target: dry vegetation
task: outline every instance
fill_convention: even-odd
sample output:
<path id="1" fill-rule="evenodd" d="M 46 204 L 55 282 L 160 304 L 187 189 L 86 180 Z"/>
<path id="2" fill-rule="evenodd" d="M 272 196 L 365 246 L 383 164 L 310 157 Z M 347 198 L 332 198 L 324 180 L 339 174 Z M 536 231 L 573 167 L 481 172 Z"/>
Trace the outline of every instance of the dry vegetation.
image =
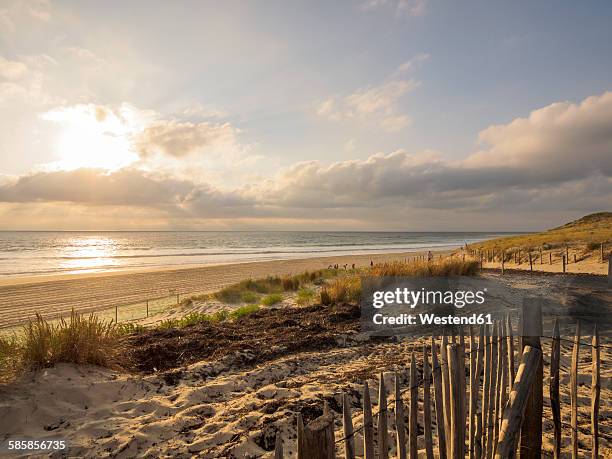
<path id="1" fill-rule="evenodd" d="M 580 246 L 589 251 L 595 251 L 600 249 L 600 244 L 608 244 L 612 242 L 612 212 L 602 212 L 589 215 L 559 227 L 542 232 L 494 239 L 471 245 L 471 249 L 494 250 L 502 250 L 511 251 L 518 248 L 527 249 L 542 248 L 546 250 L 566 246 Z"/>
<path id="2" fill-rule="evenodd" d="M 273 306 L 283 300 L 283 293 L 293 295 L 300 306 L 307 306 L 317 302 L 315 286 L 320 285 L 320 304 L 327 305 L 349 303 L 356 304 L 361 294 L 361 275 L 386 276 L 429 276 L 474 275 L 479 270 L 475 261 L 462 261 L 450 258 L 431 262 L 412 261 L 380 264 L 364 270 L 344 271 L 329 269 L 282 277 L 269 277 L 257 280 L 250 279 L 225 288 L 212 296 L 217 299 L 228 303 L 256 301 L 260 304 L 246 304 L 231 311 L 223 309 L 211 314 L 191 313 L 179 319 L 169 319 L 158 325 L 158 329 L 179 329 L 204 324 L 214 324 L 229 321 L 236 321 L 243 317 L 260 311 L 260 305 Z M 60 362 L 97 365 L 111 367 L 115 365 L 121 349 L 121 337 L 125 335 L 137 335 L 146 331 L 144 327 L 133 323 L 119 324 L 101 319 L 94 315 L 84 316 L 73 311 L 69 319 L 63 319 L 56 323 L 48 322 L 39 315 L 25 325 L 21 333 L 6 337 L 0 337 L 0 373 L 6 379 L 7 375 L 14 375 L 22 370 L 49 367 Z"/>
<path id="3" fill-rule="evenodd" d="M 118 353 L 117 340 L 123 332 L 122 328 L 111 322 L 101 320 L 96 315 L 84 316 L 73 311 L 69 319 L 62 319 L 57 323 L 50 323 L 38 315 L 24 326 L 22 334 L 0 338 L 0 371 L 3 379 L 11 377 L 25 369 L 36 369 L 50 367 L 60 362 L 83 364 L 91 364 L 110 367 L 114 365 Z"/>

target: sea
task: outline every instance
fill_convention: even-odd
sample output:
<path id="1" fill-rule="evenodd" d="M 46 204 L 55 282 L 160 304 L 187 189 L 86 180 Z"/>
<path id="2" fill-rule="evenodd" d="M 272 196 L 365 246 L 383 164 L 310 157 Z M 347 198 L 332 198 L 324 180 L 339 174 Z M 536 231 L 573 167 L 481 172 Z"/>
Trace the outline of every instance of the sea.
<path id="1" fill-rule="evenodd" d="M 0 235 L 0 278 L 44 275 L 89 273 L 154 268 L 220 264 L 354 254 L 386 253 L 430 249 L 449 249 L 483 240 L 513 234 L 508 233 L 458 232 L 327 232 L 305 231 L 127 231 L 98 232 L 54 231 L 2 231 Z"/>

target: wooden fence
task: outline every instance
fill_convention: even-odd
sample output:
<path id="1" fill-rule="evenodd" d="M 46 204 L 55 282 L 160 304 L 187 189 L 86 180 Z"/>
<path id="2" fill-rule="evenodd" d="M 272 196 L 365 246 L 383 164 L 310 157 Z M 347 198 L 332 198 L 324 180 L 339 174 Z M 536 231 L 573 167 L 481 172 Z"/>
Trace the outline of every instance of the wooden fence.
<path id="1" fill-rule="evenodd" d="M 419 376 L 415 353 L 411 353 L 408 371 L 409 386 L 402 389 L 399 375 L 395 373 L 393 397 L 389 402 L 384 376 L 380 374 L 377 411 L 373 412 L 367 380 L 363 385 L 362 409 L 363 423 L 354 427 L 351 400 L 347 394 L 342 394 L 342 412 L 343 434 L 341 439 L 335 439 L 333 414 L 326 403 L 321 416 L 305 426 L 300 413 L 297 417 L 297 459 L 335 459 L 338 448 L 346 459 L 353 459 L 356 455 L 355 434 L 360 431 L 363 444 L 361 457 L 368 459 L 387 459 L 389 455 L 389 440 L 394 437 L 396 458 L 417 458 L 419 430 L 417 422 L 419 394 L 422 396 L 423 443 L 426 457 L 483 459 L 500 458 L 515 458 L 518 452 L 521 458 L 540 457 L 542 447 L 543 379 L 543 357 L 540 338 L 551 339 L 550 397 L 554 428 L 554 458 L 560 458 L 562 429 L 559 383 L 561 341 L 571 341 L 573 345 L 571 370 L 571 451 L 573 459 L 578 457 L 577 384 L 579 351 L 582 346 L 590 346 L 592 351 L 591 416 L 591 457 L 598 457 L 598 421 L 600 382 L 600 347 L 597 329 L 593 331 L 592 344 L 581 342 L 579 323 L 573 341 L 560 337 L 559 326 L 555 321 L 553 336 L 543 337 L 540 303 L 523 304 L 517 343 L 510 317 L 479 328 L 478 333 L 471 329 L 466 338 L 461 331 L 458 336 L 436 338 L 432 336 L 429 346 L 422 346 L 423 366 Z M 281 436 L 277 434 L 274 459 L 283 458 L 283 444 Z M 388 420 L 393 413 L 395 429 L 389 435 Z M 409 404 L 404 406 L 403 395 L 408 396 Z M 519 364 L 515 369 L 515 357 Z"/>
<path id="2" fill-rule="evenodd" d="M 524 249 L 518 248 L 510 250 L 480 249 L 475 249 L 468 246 L 463 248 L 465 258 L 465 252 L 471 257 L 480 262 L 481 269 L 484 262 L 497 262 L 501 264 L 501 269 L 503 274 L 507 263 L 512 263 L 518 267 L 524 264 L 529 266 L 530 271 L 537 270 L 537 265 L 549 264 L 547 265 L 561 264 L 562 272 L 567 273 L 568 265 L 577 263 L 588 256 L 582 251 L 567 246 L 546 251 L 542 248 L 532 249 Z M 610 257 L 610 253 L 602 242 L 599 248 L 599 263 L 605 263 Z"/>

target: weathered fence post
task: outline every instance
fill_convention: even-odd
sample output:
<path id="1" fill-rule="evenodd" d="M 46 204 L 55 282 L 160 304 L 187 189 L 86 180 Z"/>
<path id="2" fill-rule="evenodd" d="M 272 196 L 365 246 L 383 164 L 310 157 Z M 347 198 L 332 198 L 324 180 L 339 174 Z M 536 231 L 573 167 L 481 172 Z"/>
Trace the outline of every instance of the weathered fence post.
<path id="1" fill-rule="evenodd" d="M 510 389 L 515 376 L 514 351 L 514 339 L 512 326 L 512 322 L 509 313 L 506 320 L 507 347 L 508 359 L 508 373 L 510 384 Z"/>
<path id="2" fill-rule="evenodd" d="M 565 273 L 566 273 L 566 259 L 565 255 L 562 255 L 562 272 Z"/>
<path id="3" fill-rule="evenodd" d="M 482 457 L 486 458 L 487 453 L 488 415 L 490 402 L 491 370 L 491 337 L 486 334 L 492 330 L 489 326 L 485 326 L 484 349 L 484 369 L 483 382 L 481 423 L 482 427 Z"/>
<path id="4" fill-rule="evenodd" d="M 599 444 L 598 431 L 599 433 L 598 422 L 601 383 L 600 380 L 600 360 L 599 337 L 597 325 L 595 325 L 592 340 L 592 369 L 591 392 L 591 419 L 592 441 L 592 458 L 598 458 Z"/>
<path id="5" fill-rule="evenodd" d="M 418 450 L 417 446 L 418 426 L 417 428 L 418 405 L 418 384 L 419 386 L 415 355 L 413 351 L 411 355 L 410 370 L 410 401 L 409 424 L 409 455 L 410 459 L 417 459 Z"/>
<path id="6" fill-rule="evenodd" d="M 304 427 L 301 415 L 298 415 L 297 444 L 297 453 L 298 459 L 335 459 L 335 445 L 333 416 L 328 413 L 317 418 L 306 426 Z"/>
<path id="7" fill-rule="evenodd" d="M 541 458 L 543 398 L 543 361 L 540 351 L 539 356 L 539 365 L 534 370 L 534 382 L 525 411 L 525 415 L 521 429 L 520 452 L 521 459 Z M 541 298 L 528 298 L 523 299 L 521 322 L 521 344 L 523 352 L 527 346 L 541 350 L 540 337 L 543 333 L 542 322 L 542 312 Z"/>
<path id="8" fill-rule="evenodd" d="M 377 428 L 378 455 L 379 459 L 388 459 L 388 439 L 387 416 L 387 394 L 384 379 L 384 374 L 381 372 L 380 376 L 379 387 L 378 419 Z"/>
<path id="9" fill-rule="evenodd" d="M 147 298 L 146 303 L 146 318 L 150 317 L 149 316 L 149 301 Z"/>
<path id="10" fill-rule="evenodd" d="M 115 306 L 115 323 L 118 323 L 118 306 Z"/>
<path id="11" fill-rule="evenodd" d="M 397 441 L 396 446 L 398 459 L 406 459 L 406 437 L 403 402 L 401 397 L 400 382 L 398 373 L 396 371 L 394 380 L 395 386 L 395 421 L 397 436 Z"/>
<path id="12" fill-rule="evenodd" d="M 574 338 L 574 342 L 572 354 L 571 373 L 570 383 L 571 413 L 572 446 L 572 458 L 577 459 L 578 457 L 578 424 L 577 420 L 578 412 L 578 397 L 577 388 L 579 352 L 580 344 L 580 322 L 578 321 L 576 325 L 576 333 Z"/>
<path id="13" fill-rule="evenodd" d="M 525 346 L 522 357 L 509 399 L 507 407 L 504 413 L 495 457 L 498 459 L 510 459 L 516 456 L 519 433 L 522 435 L 521 425 L 532 389 L 537 382 L 537 369 L 541 364 L 542 357 L 541 350 L 530 346 Z M 534 453 L 540 454 L 540 450 Z"/>
<path id="14" fill-rule="evenodd" d="M 470 363 L 469 368 L 470 373 L 469 382 L 469 408 L 468 412 L 469 424 L 469 428 L 468 443 L 469 447 L 468 452 L 470 459 L 474 459 L 474 454 L 475 425 L 474 420 L 477 406 L 476 402 L 477 392 L 475 384 L 476 374 L 476 359 L 477 347 L 475 343 L 475 337 L 471 325 L 469 329 L 470 333 L 470 342 L 469 359 Z"/>
<path id="15" fill-rule="evenodd" d="M 539 248 L 540 261 L 540 265 L 544 264 L 543 263 L 543 254 L 542 247 Z"/>
<path id="16" fill-rule="evenodd" d="M 351 410 L 350 399 L 347 394 L 343 394 L 343 430 L 345 441 L 345 459 L 354 459 L 355 457 L 354 430 L 353 427 Z"/>
<path id="17" fill-rule="evenodd" d="M 507 400 L 508 378 L 508 367 L 506 364 L 508 360 L 506 341 L 506 331 L 505 320 L 500 320 L 500 338 L 498 372 L 498 377 L 500 380 L 499 388 L 500 392 L 497 418 L 496 423 L 496 433 L 495 438 L 498 438 L 501 427 L 501 423 L 503 415 L 503 411 L 506 405 Z"/>
<path id="18" fill-rule="evenodd" d="M 533 272 L 533 262 L 531 252 L 528 253 L 528 257 L 530 268 L 530 272 Z"/>
<path id="19" fill-rule="evenodd" d="M 505 272 L 505 251 L 502 251 L 501 262 L 501 268 L 502 276 Z"/>
<path id="20" fill-rule="evenodd" d="M 424 427 L 425 447 L 427 459 L 433 459 L 433 443 L 432 434 L 430 396 L 431 372 L 428 355 L 427 348 L 424 344 L 423 349 L 423 407 L 424 413 L 423 415 Z"/>
<path id="21" fill-rule="evenodd" d="M 283 453 L 282 439 L 279 431 L 276 432 L 275 444 L 274 459 L 283 459 L 284 454 Z"/>
<path id="22" fill-rule="evenodd" d="M 442 369 L 438 361 L 435 339 L 432 335 L 431 339 L 432 371 L 434 386 L 434 397 L 435 405 L 436 423 L 438 438 L 438 454 L 441 459 L 446 459 L 447 455 L 446 454 L 447 450 L 446 441 L 444 417 L 442 380 Z"/>
<path id="23" fill-rule="evenodd" d="M 487 418 L 487 432 L 486 453 L 486 457 L 490 459 L 493 455 L 494 443 L 494 431 L 497 399 L 498 389 L 497 373 L 498 355 L 498 324 L 497 320 L 492 327 L 492 333 L 490 341 L 491 351 L 490 355 L 491 363 L 489 368 L 490 370 L 489 400 Z"/>
<path id="24" fill-rule="evenodd" d="M 364 382 L 363 397 L 363 415 L 364 419 L 363 424 L 364 455 L 364 459 L 375 459 L 374 444 L 374 435 L 371 403 L 369 389 L 367 381 Z"/>
<path id="25" fill-rule="evenodd" d="M 449 369 L 451 413 L 451 452 L 450 457 L 454 459 L 464 459 L 464 440 L 463 436 L 465 432 L 465 427 L 461 425 L 463 397 L 461 391 L 461 384 L 460 379 L 462 375 L 460 374 L 459 351 L 456 344 L 451 344 L 447 346 L 447 352 Z"/>
<path id="26" fill-rule="evenodd" d="M 442 381 L 444 414 L 445 438 L 447 439 L 446 445 L 447 449 L 447 456 L 450 456 L 450 420 L 451 416 L 450 407 L 450 393 L 449 378 L 447 356 L 447 348 L 448 343 L 446 335 L 442 335 L 440 350 L 440 364 L 442 377 Z"/>
<path id="27" fill-rule="evenodd" d="M 474 414 L 475 419 L 474 458 L 481 458 L 482 454 L 482 433 L 483 429 L 482 416 L 478 414 L 477 409 L 480 381 L 480 376 L 483 369 L 483 358 L 485 346 L 485 326 L 481 325 L 479 328 L 479 334 L 478 349 L 476 357 L 476 371 L 474 377 L 475 381 L 474 388 L 474 396 L 476 399 L 474 402 L 476 406 Z"/>
<path id="28" fill-rule="evenodd" d="M 551 409 L 553 418 L 554 432 L 554 459 L 559 459 L 561 451 L 561 415 L 560 406 L 559 387 L 560 381 L 559 377 L 560 363 L 560 337 L 558 320 L 555 319 L 553 330 L 553 338 L 551 348 L 550 379 L 549 389 L 550 395 Z"/>
<path id="29" fill-rule="evenodd" d="M 552 265 L 552 252 L 549 252 L 549 265 Z"/>

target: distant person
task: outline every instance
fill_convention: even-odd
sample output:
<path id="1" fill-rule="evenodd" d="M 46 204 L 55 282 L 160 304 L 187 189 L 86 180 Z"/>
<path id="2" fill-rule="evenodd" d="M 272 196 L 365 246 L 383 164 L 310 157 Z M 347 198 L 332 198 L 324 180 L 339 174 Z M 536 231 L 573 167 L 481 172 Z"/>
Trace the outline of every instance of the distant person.
<path id="1" fill-rule="evenodd" d="M 433 255 L 431 251 L 428 251 L 427 255 L 427 259 L 428 261 L 432 261 L 433 259 Z"/>
<path id="2" fill-rule="evenodd" d="M 373 267 L 373 262 L 371 259 L 370 264 L 370 266 Z"/>
<path id="3" fill-rule="evenodd" d="M 355 270 L 355 263 L 353 263 L 352 266 L 352 270 Z"/>

